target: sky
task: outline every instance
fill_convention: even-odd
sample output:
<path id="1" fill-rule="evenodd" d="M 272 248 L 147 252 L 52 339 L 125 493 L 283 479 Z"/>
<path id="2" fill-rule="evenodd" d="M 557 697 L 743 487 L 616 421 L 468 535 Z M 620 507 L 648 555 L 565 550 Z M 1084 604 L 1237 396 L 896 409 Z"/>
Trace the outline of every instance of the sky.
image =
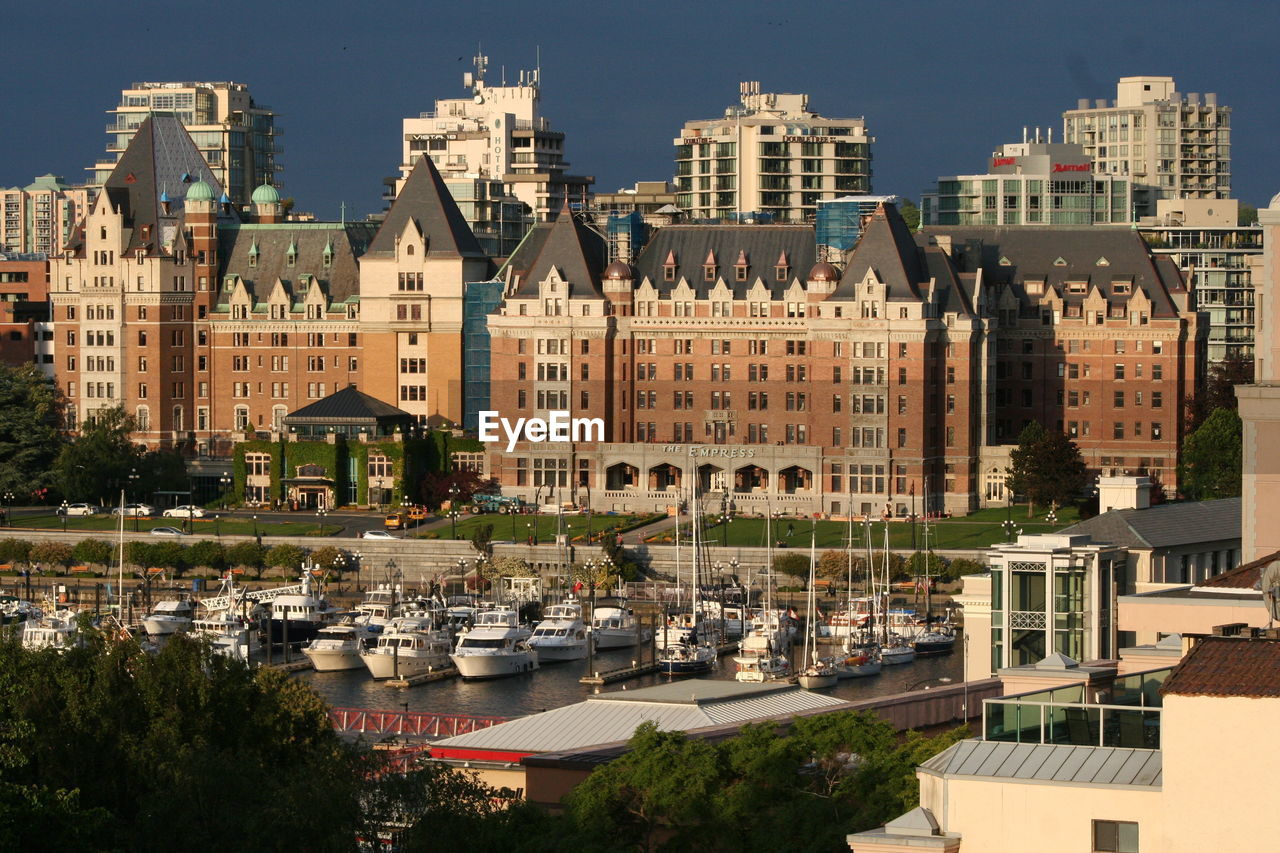
<path id="1" fill-rule="evenodd" d="M 435 99 L 464 97 L 462 78 L 478 48 L 490 58 L 490 82 L 506 71 L 508 82 L 542 57 L 542 113 L 565 137 L 570 173 L 596 176 L 596 191 L 611 192 L 639 181 L 672 178 L 672 141 L 685 121 L 718 117 L 738 99 L 738 82 L 758 79 L 762 91 L 808 93 L 810 108 L 828 117 L 864 116 L 873 138 L 873 192 L 917 198 L 941 175 L 978 173 L 998 145 L 1021 140 L 1023 126 L 1061 129 L 1061 113 L 1083 97 L 1113 99 L 1120 76 L 1173 75 L 1181 92 L 1213 92 L 1232 109 L 1233 195 L 1261 207 L 1280 189 L 1280 83 L 1280 15 L 1266 3 L 1027 2 L 721 2 L 717 0 L 598 2 L 310 2 L 142 0 L 116 5 L 48 0 L 8 5 L 2 18 L 5 133 L 0 134 L 0 186 L 24 185 L 48 171 L 78 182 L 91 162 L 105 156 L 107 114 L 131 81 L 232 80 L 248 84 L 255 98 L 279 113 L 283 190 L 302 209 L 335 220 L 344 202 L 349 220 L 382 209 L 382 179 L 399 172 L 401 118 L 432 109 Z"/>

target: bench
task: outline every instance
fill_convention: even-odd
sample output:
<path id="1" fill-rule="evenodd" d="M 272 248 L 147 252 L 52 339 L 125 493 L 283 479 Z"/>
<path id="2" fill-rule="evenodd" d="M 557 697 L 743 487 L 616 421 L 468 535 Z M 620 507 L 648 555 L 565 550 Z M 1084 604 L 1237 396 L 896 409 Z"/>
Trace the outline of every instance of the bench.
<path id="1" fill-rule="evenodd" d="M 7 563 L 3 564 L 0 564 L 0 571 L 11 571 L 15 568 L 12 564 Z"/>
<path id="2" fill-rule="evenodd" d="M 146 570 L 147 575 L 152 577 L 164 574 L 166 570 L 162 568 L 156 567 L 151 567 Z"/>
<path id="3" fill-rule="evenodd" d="M 75 565 L 70 567 L 71 574 L 90 574 L 90 568 L 86 565 Z"/>

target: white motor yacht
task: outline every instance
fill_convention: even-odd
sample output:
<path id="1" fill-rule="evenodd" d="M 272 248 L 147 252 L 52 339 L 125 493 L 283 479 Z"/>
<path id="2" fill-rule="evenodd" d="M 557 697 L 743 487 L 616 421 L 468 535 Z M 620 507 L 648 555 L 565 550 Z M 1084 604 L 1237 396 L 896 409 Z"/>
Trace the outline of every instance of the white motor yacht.
<path id="1" fill-rule="evenodd" d="M 367 590 L 364 600 L 354 608 L 359 617 L 357 621 L 372 625 L 386 625 L 398 615 L 399 603 L 400 599 L 397 588 L 384 584 L 374 589 Z"/>
<path id="2" fill-rule="evenodd" d="M 305 644 L 314 638 L 322 628 L 334 623 L 340 610 L 312 594 L 312 576 L 308 573 L 302 576 L 302 588 L 299 593 L 280 595 L 271 600 L 268 637 L 272 645 L 281 645 L 285 643 L 292 645 Z"/>
<path id="3" fill-rule="evenodd" d="M 359 669 L 362 665 L 361 653 L 371 646 L 381 634 L 383 626 L 354 621 L 323 627 L 316 636 L 302 651 L 310 660 L 314 669 L 319 672 Z"/>
<path id="4" fill-rule="evenodd" d="M 582 617 L 581 605 L 571 600 L 564 603 L 549 606 L 542 621 L 538 623 L 529 639 L 529 645 L 536 649 L 539 661 L 564 661 L 586 659 L 588 652 L 589 638 Z"/>
<path id="5" fill-rule="evenodd" d="M 431 620 L 412 617 L 399 617 L 387 626 L 378 638 L 375 647 L 362 651 L 360 659 L 374 679 L 405 678 L 429 672 L 447 669 L 451 666 L 449 637 L 447 631 L 434 628 Z"/>
<path id="6" fill-rule="evenodd" d="M 166 600 L 157 602 L 151 613 L 143 618 L 143 626 L 147 635 L 152 638 L 166 637 L 172 634 L 185 632 L 191 630 L 197 606 L 196 602 L 185 596 L 175 600 Z"/>
<path id="7" fill-rule="evenodd" d="M 641 626 L 632 609 L 626 607 L 624 601 L 619 601 L 615 604 L 598 604 L 594 609 L 589 630 L 598 650 L 632 647 L 649 640 L 650 630 Z"/>
<path id="8" fill-rule="evenodd" d="M 519 625 L 517 612 L 508 608 L 500 608 L 477 613 L 474 627 L 460 634 L 451 659 L 462 677 L 475 679 L 503 677 L 536 670 L 539 665 L 537 652 L 528 642 L 531 631 Z"/>

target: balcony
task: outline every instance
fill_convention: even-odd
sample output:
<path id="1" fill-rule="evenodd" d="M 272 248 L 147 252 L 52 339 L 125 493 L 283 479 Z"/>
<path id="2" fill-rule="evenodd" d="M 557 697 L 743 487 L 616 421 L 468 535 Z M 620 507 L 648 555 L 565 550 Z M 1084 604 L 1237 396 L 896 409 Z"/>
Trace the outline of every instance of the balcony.
<path id="1" fill-rule="evenodd" d="M 983 736 L 985 740 L 1021 743 L 1159 749 L 1162 708 L 1159 689 L 1172 669 L 1163 668 L 1115 678 L 1109 687 L 1100 690 L 1082 683 L 985 701 L 983 712 Z M 1087 702 L 1086 691 L 1101 697 L 1104 701 Z"/>

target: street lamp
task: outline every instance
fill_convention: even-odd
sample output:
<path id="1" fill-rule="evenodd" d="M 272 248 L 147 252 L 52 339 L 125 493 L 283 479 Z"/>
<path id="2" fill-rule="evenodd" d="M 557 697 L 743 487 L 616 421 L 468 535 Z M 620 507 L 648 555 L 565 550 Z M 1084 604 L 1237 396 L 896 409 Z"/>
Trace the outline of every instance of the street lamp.
<path id="1" fill-rule="evenodd" d="M 357 551 L 352 554 L 357 574 L 357 594 L 362 592 L 360 575 L 362 567 L 362 552 Z"/>
<path id="2" fill-rule="evenodd" d="M 68 503 L 65 499 L 61 505 L 61 510 L 63 531 L 66 532 L 67 528 L 67 521 Z"/>
<path id="3" fill-rule="evenodd" d="M 10 509 L 14 501 L 15 497 L 11 491 L 5 491 L 4 496 L 5 505 L 4 512 L 4 518 L 8 525 L 8 526 L 13 527 Z"/>
<path id="4" fill-rule="evenodd" d="M 233 481 L 231 476 L 224 474 L 218 479 L 221 487 L 222 508 L 225 510 L 227 507 L 227 496 Z"/>
<path id="5" fill-rule="evenodd" d="M 456 528 L 457 519 L 459 514 L 457 510 L 451 508 L 449 515 L 451 522 L 451 539 L 457 539 Z"/>
<path id="6" fill-rule="evenodd" d="M 254 534 L 256 540 L 259 536 L 257 522 L 257 516 L 255 513 L 252 517 Z"/>
<path id="7" fill-rule="evenodd" d="M 532 545 L 537 545 L 537 529 L 534 522 L 528 522 L 527 526 L 529 530 L 529 543 Z"/>
<path id="8" fill-rule="evenodd" d="M 324 536 L 324 519 L 328 511 L 321 507 L 316 513 L 320 530 L 320 536 Z"/>
<path id="9" fill-rule="evenodd" d="M 1047 514 L 1045 518 L 1046 522 L 1051 525 L 1056 524 L 1057 521 L 1056 508 L 1051 508 Z"/>

